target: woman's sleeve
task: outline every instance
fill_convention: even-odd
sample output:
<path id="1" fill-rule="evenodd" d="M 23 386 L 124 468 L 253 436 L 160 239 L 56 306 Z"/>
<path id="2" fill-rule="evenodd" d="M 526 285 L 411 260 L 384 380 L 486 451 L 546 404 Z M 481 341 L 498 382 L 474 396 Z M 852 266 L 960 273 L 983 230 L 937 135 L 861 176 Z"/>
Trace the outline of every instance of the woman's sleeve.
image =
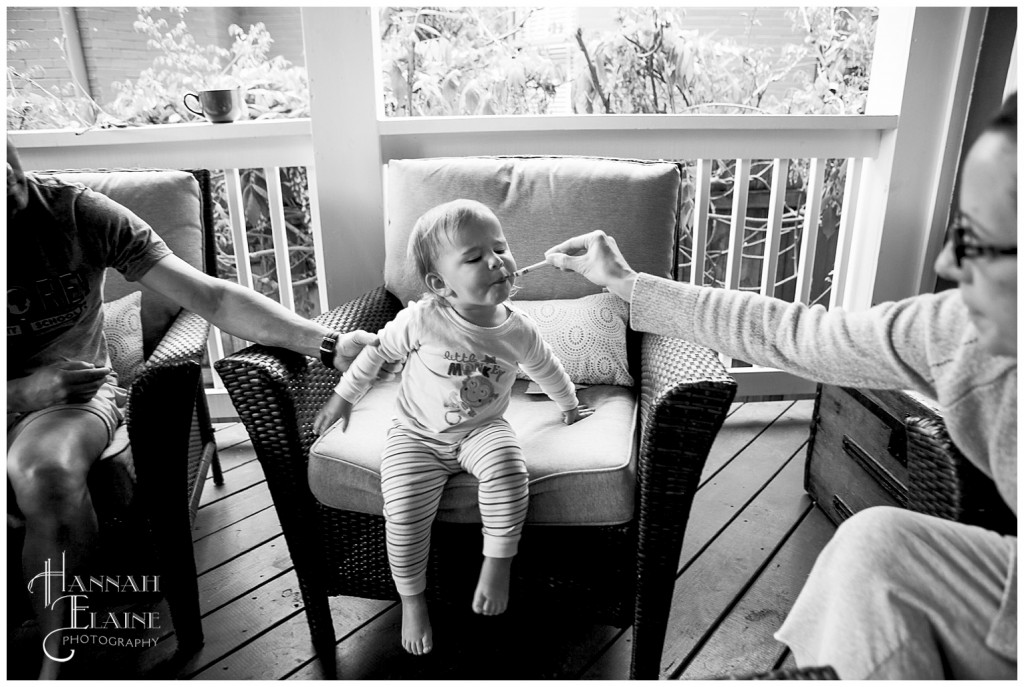
<path id="1" fill-rule="evenodd" d="M 820 383 L 876 388 L 913 389 L 936 397 L 933 369 L 949 356 L 963 331 L 950 332 L 949 322 L 967 321 L 958 311 L 958 297 L 955 293 L 920 296 L 879 305 L 864 311 L 854 312 L 787 302 L 753 293 L 689 285 L 641 273 L 636 280 L 631 298 L 631 326 L 637 330 L 686 339 L 754 365 L 777 368 Z"/>

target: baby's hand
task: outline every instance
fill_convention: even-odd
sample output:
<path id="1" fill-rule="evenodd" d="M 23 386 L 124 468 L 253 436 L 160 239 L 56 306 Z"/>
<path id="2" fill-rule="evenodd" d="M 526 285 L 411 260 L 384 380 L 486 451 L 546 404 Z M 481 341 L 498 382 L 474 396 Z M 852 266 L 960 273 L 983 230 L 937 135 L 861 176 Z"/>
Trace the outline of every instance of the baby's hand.
<path id="1" fill-rule="evenodd" d="M 333 393 L 330 398 L 318 412 L 314 420 L 313 426 L 313 430 L 317 435 L 321 435 L 336 422 L 340 421 L 341 432 L 346 430 L 353 405 L 336 393 Z"/>
<path id="2" fill-rule="evenodd" d="M 567 411 L 563 411 L 563 420 L 566 425 L 571 425 L 580 420 L 593 414 L 595 411 L 581 402 L 577 407 Z"/>

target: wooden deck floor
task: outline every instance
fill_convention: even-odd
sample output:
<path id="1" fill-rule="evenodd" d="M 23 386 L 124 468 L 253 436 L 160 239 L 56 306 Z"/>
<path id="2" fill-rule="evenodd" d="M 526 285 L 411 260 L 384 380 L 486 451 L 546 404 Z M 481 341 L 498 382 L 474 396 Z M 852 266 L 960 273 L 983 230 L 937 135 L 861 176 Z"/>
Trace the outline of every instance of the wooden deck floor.
<path id="1" fill-rule="evenodd" d="M 789 610 L 817 554 L 835 529 L 804 493 L 802 480 L 812 400 L 735 404 L 713 448 L 694 503 L 680 562 L 661 672 L 663 678 L 688 679 L 767 670 L 790 663 L 787 651 L 771 637 Z M 172 633 L 153 631 L 147 637 L 160 640 L 146 650 L 93 647 L 68 673 L 85 678 L 274 679 L 316 679 L 322 675 L 312 650 L 297 581 L 262 472 L 241 424 L 218 424 L 217 437 L 226 482 L 222 487 L 207 483 L 193 533 L 206 645 L 187 661 L 173 657 L 176 644 Z M 435 653 L 419 659 L 405 655 L 399 645 L 400 608 L 394 602 L 333 598 L 339 673 L 345 679 L 573 678 L 626 679 L 631 649 L 631 630 L 580 624 L 566 618 L 522 618 L 511 611 L 499 620 L 467 616 L 435 619 Z M 18 676 L 12 659 L 7 677 Z"/>

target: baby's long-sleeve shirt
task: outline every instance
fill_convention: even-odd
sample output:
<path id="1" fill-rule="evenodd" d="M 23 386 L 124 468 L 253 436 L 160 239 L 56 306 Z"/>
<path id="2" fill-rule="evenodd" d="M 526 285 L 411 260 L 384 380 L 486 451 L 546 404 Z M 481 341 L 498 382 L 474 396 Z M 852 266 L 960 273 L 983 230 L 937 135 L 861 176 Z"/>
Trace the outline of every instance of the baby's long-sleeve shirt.
<path id="1" fill-rule="evenodd" d="M 410 304 L 380 331 L 378 348 L 367 347 L 343 376 L 335 391 L 349 402 L 356 403 L 372 385 L 381 361 L 406 359 L 397 401 L 397 415 L 400 422 L 419 431 L 434 434 L 466 433 L 503 415 L 508 406 L 517 368 L 521 367 L 564 412 L 578 406 L 573 383 L 532 320 L 511 308 L 507 320 L 495 327 L 481 327 L 466 321 L 450 308 L 431 298 Z"/>

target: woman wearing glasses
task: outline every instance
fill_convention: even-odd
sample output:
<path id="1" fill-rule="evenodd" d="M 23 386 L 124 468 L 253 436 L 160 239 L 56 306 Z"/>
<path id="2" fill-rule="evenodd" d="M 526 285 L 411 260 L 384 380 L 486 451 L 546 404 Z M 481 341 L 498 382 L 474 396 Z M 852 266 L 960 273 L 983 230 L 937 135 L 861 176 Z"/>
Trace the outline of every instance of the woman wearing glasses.
<path id="1" fill-rule="evenodd" d="M 959 203 L 948 241 L 935 265 L 940 275 L 957 282 L 959 289 L 882 304 L 863 312 L 828 311 L 746 293 L 688 285 L 633 272 L 613 241 L 600 231 L 571 239 L 547 251 L 546 260 L 556 267 L 577 272 L 630 302 L 633 329 L 685 338 L 740 359 L 785 370 L 816 381 L 847 386 L 917 390 L 939 400 L 950 435 L 960 450 L 996 483 L 1002 497 L 1016 514 L 1017 400 L 1017 218 L 1016 93 L 971 148 L 963 166 Z M 864 510 L 844 522 L 821 554 L 801 594 L 776 637 L 790 646 L 799 665 L 832 665 L 842 679 L 891 678 L 1016 678 L 1016 538 L 896 508 L 880 507 Z"/>

